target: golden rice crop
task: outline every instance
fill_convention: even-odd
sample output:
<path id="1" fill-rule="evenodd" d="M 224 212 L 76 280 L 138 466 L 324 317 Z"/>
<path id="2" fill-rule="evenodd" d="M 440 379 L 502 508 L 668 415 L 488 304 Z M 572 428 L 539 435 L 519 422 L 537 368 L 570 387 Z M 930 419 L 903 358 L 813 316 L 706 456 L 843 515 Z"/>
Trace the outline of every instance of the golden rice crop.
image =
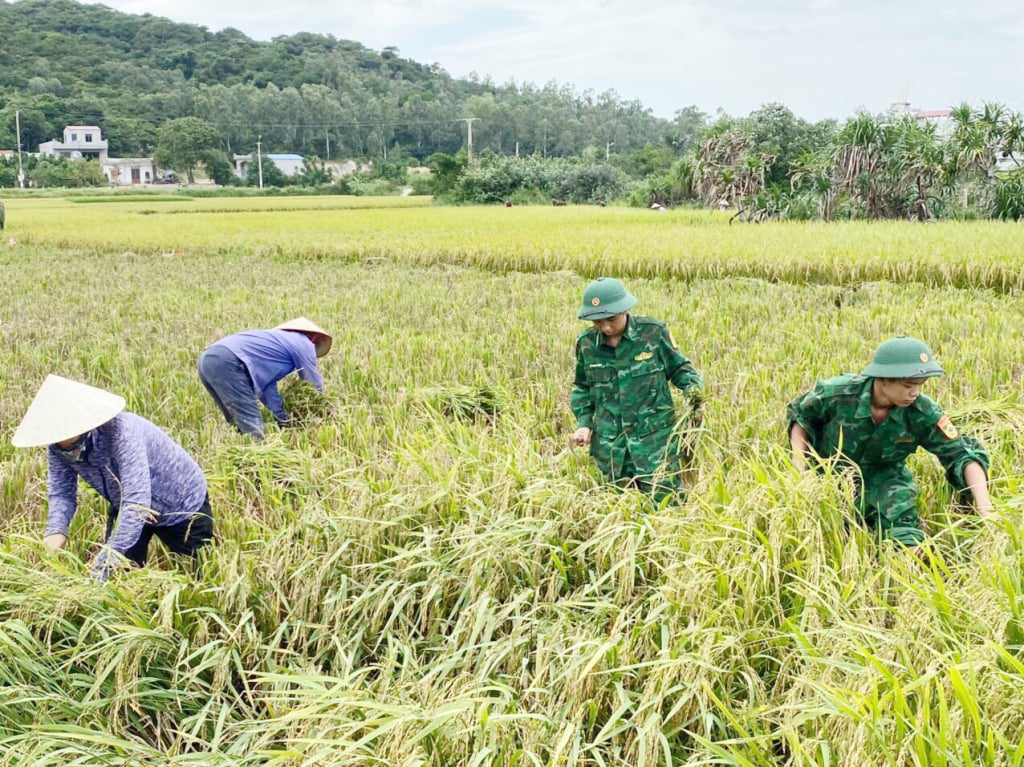
<path id="1" fill-rule="evenodd" d="M 1015 228 L 1004 224 L 727 226 L 713 215 L 599 209 L 322 210 L 295 201 L 219 200 L 169 203 L 141 216 L 146 203 L 76 205 L 59 200 L 9 201 L 9 246 L 0 247 L 2 361 L 0 475 L 0 765 L 96 764 L 297 765 L 1022 765 L 1023 742 L 1024 544 L 1020 482 L 1024 337 L 1019 329 L 1020 246 Z M 855 519 L 840 478 L 798 475 L 789 464 L 784 437 L 784 403 L 822 377 L 862 368 L 878 341 L 901 331 L 927 339 L 948 373 L 927 387 L 962 426 L 987 440 L 1001 522 L 979 525 L 953 507 L 937 462 L 915 457 L 924 515 L 936 532 L 927 565 L 876 543 Z M 86 561 L 103 532 L 103 505 L 83 489 L 68 551 L 46 555 L 38 539 L 46 515 L 43 451 L 13 449 L 8 437 L 47 371 L 112 389 L 187 447 L 208 473 L 219 539 L 197 573 L 158 550 L 150 565 L 98 587 L 87 580 Z M 605 270 L 628 279 L 640 312 L 664 319 L 706 380 L 707 404 L 687 503 L 653 510 L 641 495 L 604 488 L 586 455 L 568 447 L 576 306 L 588 276 Z M 253 445 L 230 430 L 197 378 L 194 364 L 202 349 L 225 333 L 306 315 L 335 334 L 332 352 L 321 361 L 326 390 L 302 425 Z"/>

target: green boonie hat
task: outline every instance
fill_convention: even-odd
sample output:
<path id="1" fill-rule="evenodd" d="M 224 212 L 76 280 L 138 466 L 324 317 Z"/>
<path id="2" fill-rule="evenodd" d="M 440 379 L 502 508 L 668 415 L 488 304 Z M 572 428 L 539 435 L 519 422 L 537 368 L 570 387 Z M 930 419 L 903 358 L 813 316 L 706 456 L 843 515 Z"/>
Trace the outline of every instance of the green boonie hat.
<path id="1" fill-rule="evenodd" d="M 635 304 L 637 299 L 629 293 L 622 282 L 618 279 L 601 277 L 596 279 L 589 283 L 584 292 L 582 304 L 578 314 L 578 319 L 589 320 L 606 319 L 617 315 L 628 310 Z"/>
<path id="2" fill-rule="evenodd" d="M 871 364 L 862 371 L 861 375 L 876 378 L 903 379 L 936 377 L 944 374 L 944 370 L 937 362 L 928 346 L 918 339 L 902 335 L 882 343 L 876 350 Z"/>

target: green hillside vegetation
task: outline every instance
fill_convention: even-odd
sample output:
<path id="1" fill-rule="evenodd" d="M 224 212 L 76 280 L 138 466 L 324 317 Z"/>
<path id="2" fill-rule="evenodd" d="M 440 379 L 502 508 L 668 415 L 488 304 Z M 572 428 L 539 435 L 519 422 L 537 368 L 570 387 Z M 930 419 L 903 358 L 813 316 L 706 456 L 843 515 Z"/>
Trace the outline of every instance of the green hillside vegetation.
<path id="1" fill-rule="evenodd" d="M 265 187 L 297 186 L 325 194 L 429 194 L 444 203 L 626 203 L 635 207 L 686 206 L 728 209 L 740 222 L 779 219 L 1018 219 L 1024 216 L 1024 118 L 1014 110 L 992 102 L 953 104 L 943 123 L 920 121 L 910 112 L 852 115 L 848 119 L 808 122 L 779 103 L 766 103 L 746 116 L 721 115 L 712 120 L 696 106 L 681 106 L 671 120 L 657 118 L 642 104 L 611 91 L 580 93 L 571 84 L 494 83 L 485 78 L 454 79 L 438 65 L 405 60 L 394 47 L 375 52 L 356 42 L 308 32 L 255 42 L 234 28 L 217 31 L 147 15 L 135 16 L 64 0 L 0 1 L 0 148 L 17 146 L 15 112 L 20 113 L 22 148 L 31 151 L 72 123 L 101 125 L 114 156 L 150 156 L 191 183 L 197 169 L 221 186 L 236 185 L 230 154 L 292 152 L 306 158 L 301 174 L 286 178 L 271 162 L 263 162 Z M 24 159 L 31 187 L 85 187 L 107 183 L 97 163 L 28 158 Z M 358 159 L 365 169 L 351 177 L 333 178 L 325 160 Z M 0 162 L 0 187 L 14 187 L 18 172 L 12 161 Z M 426 164 L 432 174 L 410 177 L 407 168 Z M 474 118 L 472 158 L 465 119 Z"/>
<path id="2" fill-rule="evenodd" d="M 357 42 L 305 32 L 258 43 L 233 28 L 217 31 L 149 15 L 131 15 L 94 5 L 82 5 L 66 0 L 23 0 L 0 3 L 0 147 L 14 147 L 13 108 L 21 109 L 23 145 L 33 150 L 40 143 L 59 136 L 65 124 L 101 124 L 115 156 L 138 156 L 152 151 L 159 126 L 174 118 L 198 115 L 219 127 L 227 151 L 252 151 L 259 135 L 266 151 L 292 151 L 324 157 L 385 157 L 394 150 L 423 159 L 435 152 L 455 153 L 463 146 L 464 117 L 471 113 L 486 119 L 473 136 L 481 148 L 492 146 L 498 151 L 538 152 L 550 156 L 578 155 L 588 145 L 614 141 L 621 152 L 660 142 L 669 125 L 636 102 L 626 101 L 613 92 L 580 94 L 568 85 L 503 84 L 451 78 L 438 64 L 426 65 L 402 58 L 393 47 L 373 52 Z"/>

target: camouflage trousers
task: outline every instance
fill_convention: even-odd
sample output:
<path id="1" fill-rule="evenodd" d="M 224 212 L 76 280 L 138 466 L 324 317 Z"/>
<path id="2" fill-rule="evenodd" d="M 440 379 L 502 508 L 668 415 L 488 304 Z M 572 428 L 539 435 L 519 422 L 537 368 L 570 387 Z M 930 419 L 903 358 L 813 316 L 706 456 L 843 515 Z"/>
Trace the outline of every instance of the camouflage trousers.
<path id="1" fill-rule="evenodd" d="M 911 474 L 904 464 L 894 466 L 878 467 L 862 470 L 858 484 L 857 502 L 858 510 L 863 521 L 876 531 L 880 540 L 891 540 L 902 546 L 916 546 L 924 540 L 925 536 L 916 504 L 916 500 L 919 492 Z"/>
<path id="2" fill-rule="evenodd" d="M 656 506 L 660 506 L 664 502 L 682 504 L 686 498 L 686 492 L 678 466 L 678 461 L 668 461 L 654 473 L 643 473 L 638 470 L 628 452 L 621 466 L 616 466 L 614 473 L 606 472 L 606 476 L 612 484 L 622 489 L 634 488 L 649 496 Z"/>

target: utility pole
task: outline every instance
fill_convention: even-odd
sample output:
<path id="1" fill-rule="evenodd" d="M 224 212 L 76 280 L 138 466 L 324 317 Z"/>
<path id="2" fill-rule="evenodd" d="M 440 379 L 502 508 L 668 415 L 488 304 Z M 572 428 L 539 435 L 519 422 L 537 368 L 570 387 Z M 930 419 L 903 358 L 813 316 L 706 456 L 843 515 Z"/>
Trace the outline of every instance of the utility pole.
<path id="1" fill-rule="evenodd" d="M 610 154 L 610 147 L 614 145 L 616 143 L 613 141 L 609 141 L 607 142 L 606 143 L 606 163 L 609 158 Z"/>
<path id="2" fill-rule="evenodd" d="M 469 117 L 467 118 L 459 118 L 466 122 L 467 126 L 468 139 L 467 144 L 468 148 L 467 161 L 467 166 L 472 166 L 473 162 L 472 122 L 477 121 L 481 118 Z"/>
<path id="3" fill-rule="evenodd" d="M 23 189 L 25 185 L 25 177 L 22 164 L 21 139 L 20 128 L 20 110 L 16 110 L 16 121 L 18 164 L 18 181 L 19 187 Z"/>
<path id="4" fill-rule="evenodd" d="M 261 146 L 261 135 L 258 135 L 257 146 L 258 181 L 259 185 L 259 189 L 263 189 L 262 157 Z"/>
<path id="5" fill-rule="evenodd" d="M 326 160 L 330 161 L 330 144 L 329 129 L 325 129 L 326 149 Z"/>

